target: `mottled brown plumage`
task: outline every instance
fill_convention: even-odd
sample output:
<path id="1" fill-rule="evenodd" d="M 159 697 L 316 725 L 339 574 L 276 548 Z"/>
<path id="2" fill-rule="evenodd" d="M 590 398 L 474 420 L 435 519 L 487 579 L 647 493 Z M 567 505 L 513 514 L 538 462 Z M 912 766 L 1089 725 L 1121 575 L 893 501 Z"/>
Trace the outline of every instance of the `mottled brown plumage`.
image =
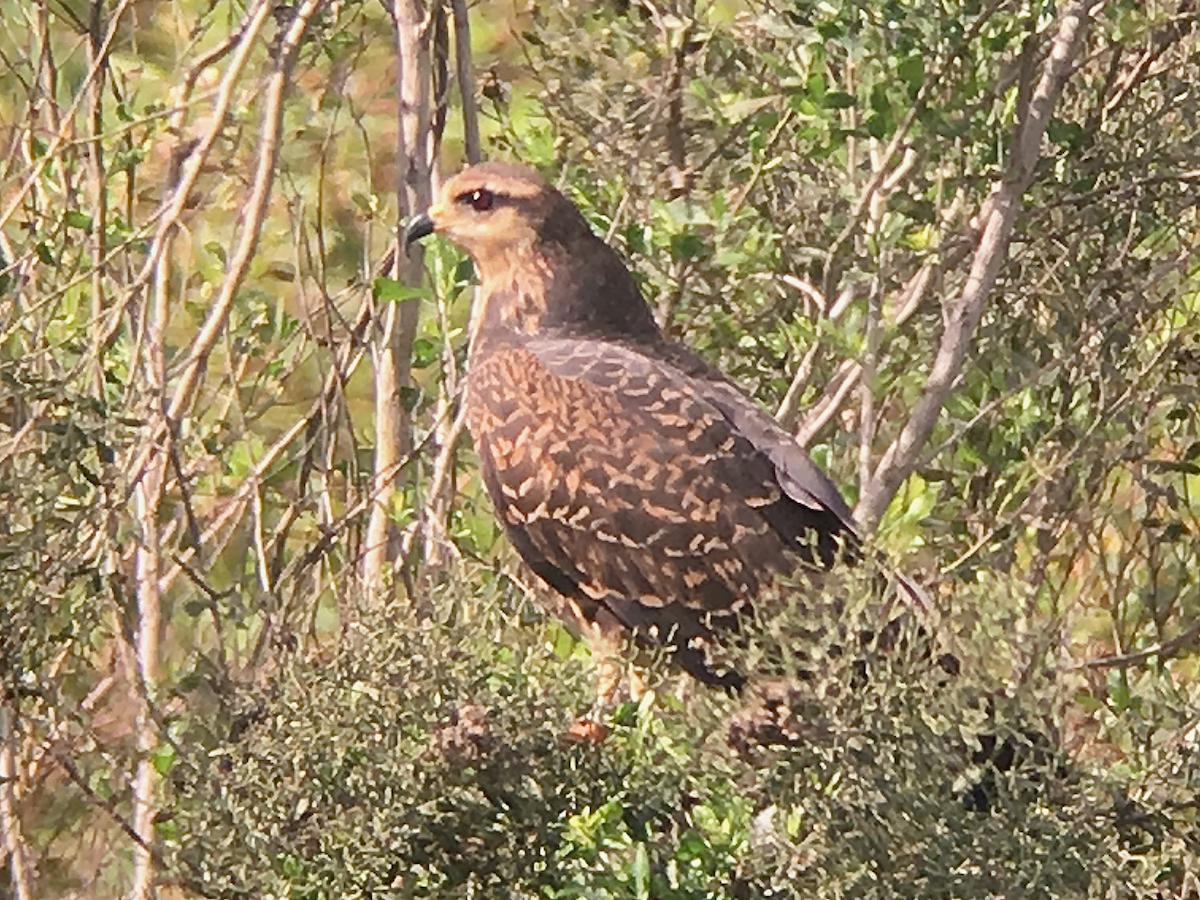
<path id="1" fill-rule="evenodd" d="M 635 281 L 618 255 L 594 234 L 575 206 L 530 169 L 508 164 L 490 163 L 467 169 L 446 183 L 439 202 L 409 226 L 409 241 L 437 230 L 464 248 L 475 260 L 480 284 L 472 315 L 470 359 L 466 391 L 467 421 L 496 512 L 522 558 L 576 616 L 604 627 L 631 629 L 641 640 L 669 645 L 685 668 L 706 682 L 738 688 L 743 675 L 711 666 L 704 649 L 715 633 L 734 627 L 771 580 L 804 567 L 824 568 L 858 547 L 849 510 L 836 489 L 788 434 L 716 369 L 660 333 Z"/>

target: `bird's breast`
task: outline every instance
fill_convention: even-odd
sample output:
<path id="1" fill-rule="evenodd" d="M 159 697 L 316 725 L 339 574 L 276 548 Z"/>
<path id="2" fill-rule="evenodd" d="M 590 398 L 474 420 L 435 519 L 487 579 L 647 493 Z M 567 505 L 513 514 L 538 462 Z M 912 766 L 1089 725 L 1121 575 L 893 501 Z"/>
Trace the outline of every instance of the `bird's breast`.
<path id="1" fill-rule="evenodd" d="M 472 355 L 476 355 L 476 348 L 489 348 L 503 342 L 506 336 L 519 335 L 526 336 L 536 334 L 541 328 L 547 313 L 548 284 L 553 278 L 548 265 L 540 255 L 529 253 L 513 259 L 507 258 L 484 269 L 480 284 L 475 294 L 469 327 Z"/>

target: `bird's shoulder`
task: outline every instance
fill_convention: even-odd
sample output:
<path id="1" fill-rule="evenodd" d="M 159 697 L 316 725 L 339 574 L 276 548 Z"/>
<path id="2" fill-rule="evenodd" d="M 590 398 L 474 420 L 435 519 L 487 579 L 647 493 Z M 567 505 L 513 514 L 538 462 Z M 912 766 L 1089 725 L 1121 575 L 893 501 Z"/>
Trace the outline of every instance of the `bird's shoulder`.
<path id="1" fill-rule="evenodd" d="M 755 448 L 738 437 L 725 416 L 705 398 L 684 372 L 650 350 L 613 341 L 557 336 L 518 340 L 492 349 L 481 359 L 473 359 L 467 380 L 468 425 L 476 440 L 488 439 L 500 465 L 511 468 L 516 458 L 531 454 L 581 460 L 609 459 L 613 464 L 704 465 L 738 454 L 752 454 Z"/>

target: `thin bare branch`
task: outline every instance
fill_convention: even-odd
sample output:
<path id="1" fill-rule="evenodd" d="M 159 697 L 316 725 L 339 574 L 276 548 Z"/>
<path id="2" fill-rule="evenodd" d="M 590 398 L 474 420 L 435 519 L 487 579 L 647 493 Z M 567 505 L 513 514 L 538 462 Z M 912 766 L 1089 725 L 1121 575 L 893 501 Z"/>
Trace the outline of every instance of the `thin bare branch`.
<path id="1" fill-rule="evenodd" d="M 411 424 L 401 396 L 409 381 L 412 345 L 415 335 L 419 308 L 414 299 L 388 303 L 382 311 L 380 328 L 372 344 L 374 371 L 375 448 L 371 489 L 372 502 L 362 562 L 362 578 L 368 604 L 380 602 L 387 560 L 394 557 L 394 532 L 390 515 L 391 492 L 400 485 L 403 475 L 400 461 L 408 456 L 412 446 Z M 430 91 L 432 68 L 433 17 L 422 0 L 392 0 L 389 4 L 398 59 L 396 79 L 398 108 L 397 151 L 400 178 L 396 187 L 399 218 L 397 229 L 399 251 L 395 254 L 395 277 L 404 284 L 418 285 L 423 275 L 419 248 L 406 255 L 401 233 L 404 220 L 432 202 L 432 126 L 430 114 Z"/>
<path id="2" fill-rule="evenodd" d="M 27 850 L 20 821 L 16 812 L 16 792 L 18 779 L 17 744 L 14 722 L 17 713 L 14 705 L 10 705 L 10 700 L 6 697 L 0 704 L 0 841 L 10 875 L 10 883 L 14 900 L 33 900 L 32 873 L 27 856 Z"/>
<path id="3" fill-rule="evenodd" d="M 464 135 L 464 151 L 467 162 L 473 164 L 482 161 L 482 151 L 471 52 L 469 18 L 465 0 L 452 0 L 451 6 L 454 29 L 455 53 L 455 66 L 462 108 Z"/>
<path id="4" fill-rule="evenodd" d="M 143 450 L 148 456 L 145 472 L 134 487 L 134 515 L 138 530 L 134 569 L 137 619 L 128 681 L 140 687 L 136 723 L 138 759 L 133 787 L 131 827 L 139 839 L 134 851 L 134 867 L 131 900 L 148 900 L 153 895 L 155 858 L 150 849 L 154 841 L 155 793 L 157 773 L 150 758 L 158 743 L 157 723 L 150 712 L 159 675 L 159 640 L 161 621 L 161 595 L 159 589 L 161 539 L 159 519 L 172 432 L 164 420 L 162 402 L 165 380 L 165 336 L 168 312 L 169 256 L 164 255 L 155 269 L 155 275 L 140 366 L 146 386 L 145 425 L 143 429 Z"/>
<path id="5" fill-rule="evenodd" d="M 19 189 L 12 193 L 8 204 L 0 215 L 0 228 L 4 227 L 32 189 L 36 187 L 43 174 L 43 161 L 55 157 L 63 145 L 74 137 L 70 129 L 56 127 L 51 129 L 53 137 L 46 148 L 38 154 L 38 159 L 29 163 L 29 172 Z M 71 120 L 88 95 L 88 89 L 105 64 L 119 28 L 122 17 L 131 4 L 133 0 L 121 0 L 110 14 L 109 26 L 100 45 L 94 54 L 95 58 L 72 102 L 63 115 L 63 119 Z M 48 110 L 53 108 L 53 104 L 44 104 Z M 47 96 L 53 96 L 53 90 L 47 92 Z"/>
<path id="6" fill-rule="evenodd" d="M 1189 648 L 1200 639 L 1200 618 L 1196 618 L 1184 631 L 1167 640 L 1159 642 L 1142 650 L 1111 655 L 1088 660 L 1081 666 L 1087 668 L 1123 668 L 1141 664 L 1155 658 L 1165 660 Z"/>
<path id="7" fill-rule="evenodd" d="M 1064 85 L 1073 69 L 1091 13 L 1099 0 L 1078 0 L 1064 9 L 1052 47 L 1029 105 L 1029 116 L 1021 125 L 1004 180 L 997 184 L 979 212 L 980 235 L 966 284 L 960 296 L 944 306 L 944 329 L 929 375 L 921 395 L 899 436 L 887 449 L 861 496 L 855 512 L 859 523 L 868 531 L 875 527 L 899 485 L 913 469 L 962 370 L 970 344 L 1007 253 L 1009 240 L 1023 195 L 1032 179 L 1046 128 Z"/>
<path id="8" fill-rule="evenodd" d="M 859 432 L 858 477 L 860 489 L 869 482 L 871 471 L 871 452 L 876 426 L 876 409 L 873 383 L 878 364 L 881 338 L 882 283 L 886 276 L 885 260 L 881 260 L 880 271 L 874 279 L 868 299 L 867 319 L 865 325 L 866 345 L 859 371 Z"/>

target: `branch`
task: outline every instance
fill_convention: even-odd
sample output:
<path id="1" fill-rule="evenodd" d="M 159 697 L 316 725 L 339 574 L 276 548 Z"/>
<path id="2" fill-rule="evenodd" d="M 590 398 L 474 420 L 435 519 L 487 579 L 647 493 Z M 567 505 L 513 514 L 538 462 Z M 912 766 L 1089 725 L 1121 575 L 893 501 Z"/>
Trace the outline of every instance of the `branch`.
<path id="1" fill-rule="evenodd" d="M 464 135 L 464 150 L 467 162 L 473 164 L 482 161 L 482 150 L 470 47 L 469 19 L 466 0 L 452 0 L 452 17 L 454 25 L 455 57 L 455 67 L 462 107 Z"/>
<path id="2" fill-rule="evenodd" d="M 223 330 L 230 307 L 256 249 L 273 184 L 282 126 L 284 95 L 289 82 L 295 53 L 310 21 L 326 0 L 306 0 L 295 8 L 276 50 L 276 65 L 267 80 L 257 163 L 249 195 L 243 206 L 245 214 L 239 236 L 228 262 L 225 276 L 199 333 L 194 341 L 168 408 L 168 416 L 176 421 L 194 402 L 196 389 L 206 367 L 208 356 Z"/>
<path id="3" fill-rule="evenodd" d="M 1012 229 L 1021 204 L 1021 199 L 1032 180 L 1046 127 L 1080 50 L 1086 25 L 1097 0 L 1078 0 L 1065 8 L 1039 83 L 1030 101 L 1027 119 L 1019 126 L 1008 171 L 983 204 L 979 217 L 980 235 L 967 281 L 959 298 L 945 304 L 943 312 L 944 329 L 927 381 L 908 421 L 895 441 L 889 446 L 864 490 L 855 512 L 860 525 L 867 531 L 874 529 L 902 481 L 911 473 L 961 372 L 973 336 L 1001 268 L 1006 260 Z"/>
<path id="4" fill-rule="evenodd" d="M 1154 657 L 1158 657 L 1164 660 L 1170 658 L 1196 641 L 1200 636 L 1200 616 L 1185 630 L 1172 638 L 1136 652 L 1095 658 L 1082 663 L 1081 668 L 1095 668 L 1126 667 L 1143 663 Z"/>
<path id="5" fill-rule="evenodd" d="M 14 721 L 17 716 L 16 704 L 5 699 L 0 705 L 0 855 L 0 859 L 5 859 L 10 873 L 13 900 L 30 900 L 34 896 L 31 887 L 31 869 L 27 855 L 28 849 L 22 833 L 21 823 L 17 813 L 17 786 L 20 766 L 17 757 Z"/>
<path id="6" fill-rule="evenodd" d="M 387 304 L 380 327 L 373 340 L 375 439 L 370 507 L 361 572 L 367 602 L 374 605 L 382 594 L 385 565 L 395 544 L 389 501 L 393 490 L 402 482 L 402 461 L 412 448 L 411 423 L 400 394 L 409 381 L 411 351 L 417 324 L 418 304 L 411 299 Z M 419 249 L 407 256 L 400 230 L 407 217 L 427 207 L 432 199 L 432 133 L 430 113 L 432 19 L 423 0 L 392 0 L 387 4 L 392 20 L 398 64 L 396 69 L 398 182 L 396 186 L 398 215 L 395 277 L 407 284 L 419 284 L 422 277 Z"/>

